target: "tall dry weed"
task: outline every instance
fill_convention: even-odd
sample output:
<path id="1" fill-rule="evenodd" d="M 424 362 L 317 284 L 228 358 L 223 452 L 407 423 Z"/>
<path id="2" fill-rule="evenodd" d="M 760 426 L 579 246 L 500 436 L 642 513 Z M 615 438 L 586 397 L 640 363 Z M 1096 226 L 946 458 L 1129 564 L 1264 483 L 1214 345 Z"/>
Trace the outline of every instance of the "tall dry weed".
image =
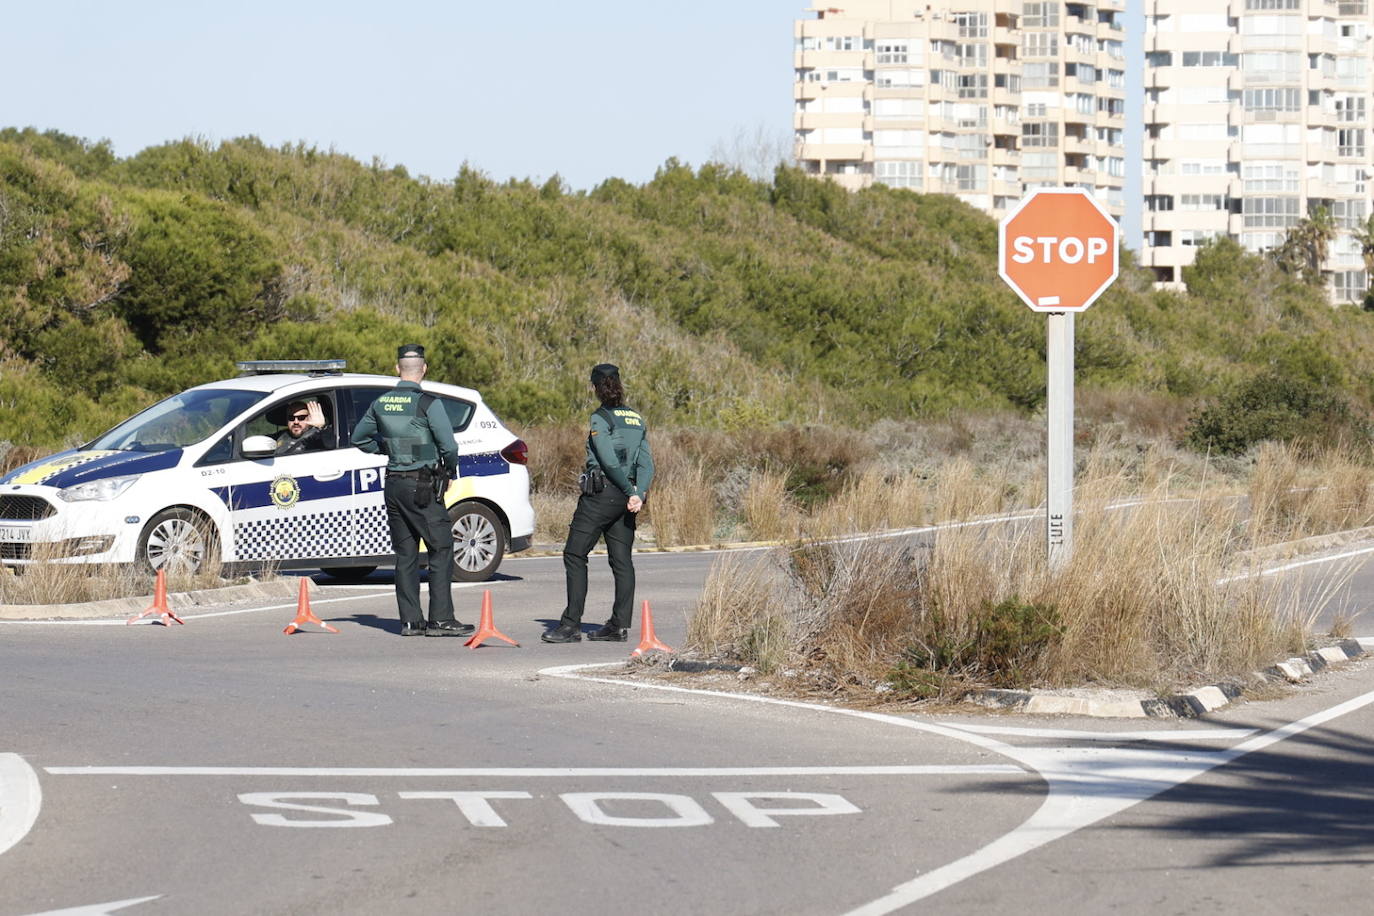
<path id="1" fill-rule="evenodd" d="M 655 478 L 645 514 L 658 547 L 710 544 L 714 541 L 716 502 L 711 482 L 703 465 L 695 460 L 682 458 L 656 467 Z"/>
<path id="2" fill-rule="evenodd" d="M 740 507 L 742 519 L 747 527 L 750 539 L 766 541 L 790 540 L 798 536 L 802 519 L 800 511 L 787 492 L 786 475 L 766 468 L 755 471 L 751 476 Z"/>
<path id="3" fill-rule="evenodd" d="M 689 617 L 686 648 L 710 655 L 726 655 L 768 671 L 782 663 L 788 655 L 787 619 L 776 599 L 776 576 L 767 559 L 756 554 L 724 553 L 716 560 L 710 571 L 697 604 Z"/>

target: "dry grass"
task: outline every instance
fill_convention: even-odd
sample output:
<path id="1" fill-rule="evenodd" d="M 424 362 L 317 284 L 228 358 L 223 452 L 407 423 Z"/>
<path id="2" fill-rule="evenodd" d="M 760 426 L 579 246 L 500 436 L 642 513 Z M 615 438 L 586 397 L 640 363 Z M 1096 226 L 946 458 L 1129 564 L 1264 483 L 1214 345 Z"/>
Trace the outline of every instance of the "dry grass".
<path id="1" fill-rule="evenodd" d="M 802 513 L 787 491 L 786 476 L 774 470 L 765 468 L 755 471 L 751 476 L 741 504 L 741 515 L 746 528 L 746 534 L 751 540 L 766 541 L 789 540 L 798 536 L 802 519 Z"/>
<path id="2" fill-rule="evenodd" d="M 1301 447 L 1279 443 L 1265 443 L 1259 451 L 1248 489 L 1251 512 L 1252 541 L 1259 546 L 1367 526 L 1374 520 L 1374 469 L 1365 455 L 1345 445 L 1329 446 L 1307 455 Z"/>
<path id="3" fill-rule="evenodd" d="M 65 562 L 41 544 L 35 545 L 34 562 L 18 571 L 0 567 L 0 604 L 23 605 L 56 605 L 88 602 L 116 598 L 152 595 L 156 577 L 133 564 L 76 564 Z M 194 573 L 179 564 L 167 568 L 167 589 L 174 592 L 214 588 L 231 584 L 217 555 Z M 275 575 L 275 569 L 265 568 L 256 573 L 255 578 L 261 580 Z M 248 581 L 242 578 L 232 581 Z"/>
<path id="4" fill-rule="evenodd" d="M 1072 558 L 1058 570 L 1046 565 L 1040 521 L 943 528 L 926 548 L 892 540 L 810 544 L 771 553 L 770 567 L 721 561 L 688 630 L 692 648 L 708 652 L 724 648 L 751 665 L 807 667 L 837 692 L 855 687 L 867 693 L 883 682 L 907 698 L 949 697 L 981 684 L 1009 686 L 1096 684 L 1168 690 L 1211 679 L 1240 677 L 1302 649 L 1317 607 L 1298 608 L 1296 591 L 1257 576 L 1232 573 L 1249 540 L 1242 537 L 1244 507 L 1229 491 L 1201 501 L 1175 499 L 1168 462 L 1155 459 L 1131 469 L 1101 453 L 1087 462 L 1094 476 L 1084 476 Z M 950 519 L 1006 508 L 995 481 L 979 481 L 966 464 L 953 466 L 936 484 L 934 503 Z M 1154 491 L 1139 496 L 1141 477 L 1162 481 Z M 1113 509 L 1129 495 L 1137 498 L 1130 507 Z"/>
<path id="5" fill-rule="evenodd" d="M 700 461 L 681 458 L 667 462 L 656 462 L 655 480 L 645 512 L 657 546 L 668 547 L 713 543 L 714 537 L 716 503 L 707 470 Z"/>

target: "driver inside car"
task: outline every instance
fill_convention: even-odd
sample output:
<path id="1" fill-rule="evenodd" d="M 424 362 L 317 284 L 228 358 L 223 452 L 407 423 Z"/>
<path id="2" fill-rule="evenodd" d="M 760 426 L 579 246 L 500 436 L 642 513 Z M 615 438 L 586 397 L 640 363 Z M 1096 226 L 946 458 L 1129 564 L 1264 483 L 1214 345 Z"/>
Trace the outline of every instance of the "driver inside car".
<path id="1" fill-rule="evenodd" d="M 326 449 L 327 445 L 323 434 L 328 427 L 321 405 L 315 398 L 303 401 L 293 401 L 288 405 L 286 413 L 286 429 L 279 432 L 276 437 L 277 444 L 275 454 L 279 456 L 296 454 Z"/>

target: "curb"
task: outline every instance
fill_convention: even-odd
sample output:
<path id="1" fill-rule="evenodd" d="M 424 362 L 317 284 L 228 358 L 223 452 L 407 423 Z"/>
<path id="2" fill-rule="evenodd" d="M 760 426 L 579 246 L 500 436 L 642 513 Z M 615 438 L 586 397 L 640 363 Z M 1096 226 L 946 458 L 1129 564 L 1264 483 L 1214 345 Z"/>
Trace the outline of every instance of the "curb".
<path id="1" fill-rule="evenodd" d="M 1128 718 L 1189 718 L 1201 716 L 1226 706 L 1243 694 L 1243 686 L 1232 681 L 1199 687 L 1187 693 L 1161 698 L 1109 701 L 1003 689 L 990 689 L 973 692 L 965 697 L 965 701 L 989 708 L 1009 710 L 1027 714 Z M 1298 683 L 1327 667 L 1370 654 L 1366 649 L 1374 649 L 1374 638 L 1345 639 L 1336 645 L 1317 649 L 1302 656 L 1288 659 L 1257 673 L 1257 677 L 1270 682 Z"/>
<path id="2" fill-rule="evenodd" d="M 0 605 L 0 620 L 61 620 L 121 617 L 139 613 L 147 607 L 152 595 L 112 599 L 65 605 Z M 293 598 L 298 595 L 300 578 L 294 576 L 261 582 L 168 594 L 168 604 L 174 608 L 214 606 L 264 598 Z M 311 593 L 321 587 L 305 576 Z"/>

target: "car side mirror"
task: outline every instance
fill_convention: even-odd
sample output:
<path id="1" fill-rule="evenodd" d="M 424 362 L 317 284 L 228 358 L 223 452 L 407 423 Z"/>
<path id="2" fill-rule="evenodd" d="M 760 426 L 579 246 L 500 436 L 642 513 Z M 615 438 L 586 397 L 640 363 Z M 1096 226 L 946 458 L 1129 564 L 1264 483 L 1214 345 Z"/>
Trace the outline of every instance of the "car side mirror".
<path id="1" fill-rule="evenodd" d="M 249 436 L 243 440 L 241 451 L 245 458 L 255 459 L 274 456 L 278 445 L 272 437 L 261 435 Z"/>

